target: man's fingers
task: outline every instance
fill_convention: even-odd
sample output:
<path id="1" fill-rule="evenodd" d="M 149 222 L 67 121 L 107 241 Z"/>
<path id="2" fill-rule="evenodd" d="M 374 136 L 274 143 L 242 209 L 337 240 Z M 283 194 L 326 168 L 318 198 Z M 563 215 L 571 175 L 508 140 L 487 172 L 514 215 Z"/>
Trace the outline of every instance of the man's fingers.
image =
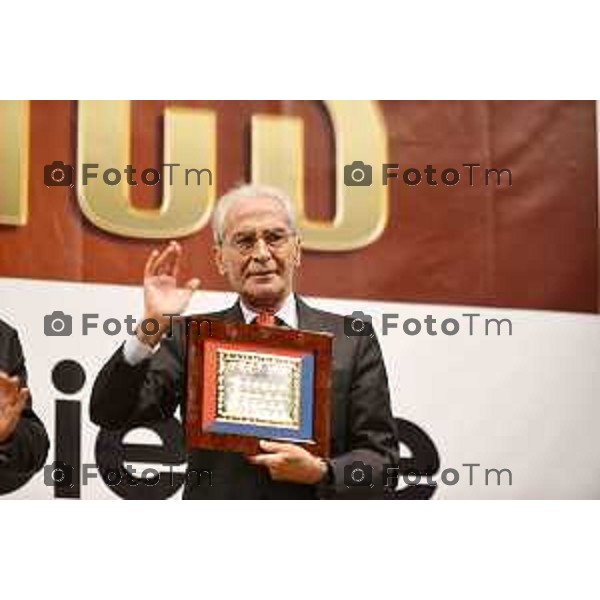
<path id="1" fill-rule="evenodd" d="M 144 279 L 148 278 L 152 276 L 154 272 L 154 267 L 156 260 L 159 255 L 159 249 L 154 249 L 149 256 L 146 262 L 144 270 Z"/>
<path id="2" fill-rule="evenodd" d="M 249 456 L 248 461 L 253 464 L 259 466 L 263 466 L 269 468 L 273 467 L 278 463 L 280 459 L 278 456 L 271 454 L 258 454 L 260 455 Z"/>
<path id="3" fill-rule="evenodd" d="M 7 411 L 9 418 L 13 421 L 17 421 L 20 417 L 25 407 L 25 401 L 18 399 L 12 406 L 8 407 Z"/>
<path id="4" fill-rule="evenodd" d="M 14 387 L 14 385 L 10 383 L 10 381 L 8 377 L 4 377 L 0 378 L 0 391 L 3 391 L 4 393 L 8 393 L 10 389 Z"/>
<path id="5" fill-rule="evenodd" d="M 14 386 L 19 387 L 19 378 L 16 376 L 10 376 L 4 372 L 0 372 L 0 385 L 9 386 Z"/>
<path id="6" fill-rule="evenodd" d="M 22 397 L 22 390 L 18 389 L 20 390 L 15 390 L 15 392 L 9 396 L 9 400 L 6 405 L 14 407 L 20 404 L 24 404 L 25 400 L 27 399 L 28 391 Z M 26 387 L 22 389 L 27 389 Z"/>
<path id="7" fill-rule="evenodd" d="M 192 292 L 194 292 L 198 290 L 201 284 L 200 279 L 197 278 L 193 278 L 191 279 L 185 283 L 184 287 Z"/>
<path id="8" fill-rule="evenodd" d="M 151 275 L 154 276 L 165 274 L 170 275 L 173 268 L 173 261 L 175 256 L 180 248 L 179 243 L 172 241 L 167 246 L 156 258 L 152 266 Z"/>
<path id="9" fill-rule="evenodd" d="M 266 440 L 260 440 L 259 445 L 261 449 L 266 452 L 277 453 L 284 452 L 288 452 L 292 446 L 291 444 L 285 443 Z"/>
<path id="10" fill-rule="evenodd" d="M 180 244 L 176 243 L 173 247 L 174 249 L 173 255 L 171 263 L 171 272 L 173 277 L 178 278 L 181 260 L 182 254 L 182 249 Z"/>
<path id="11" fill-rule="evenodd" d="M 19 377 L 13 377 L 3 376 L 0 380 L 0 397 L 4 402 L 6 404 L 13 404 L 18 396 L 19 384 Z"/>
<path id="12" fill-rule="evenodd" d="M 16 400 L 12 402 L 6 404 L 0 408 L 0 417 L 7 421 L 11 423 L 19 419 L 22 412 L 25 406 L 26 397 L 21 397 L 20 395 L 16 395 Z"/>
<path id="13" fill-rule="evenodd" d="M 155 276 L 159 275 L 163 273 L 165 268 L 165 264 L 169 257 L 172 247 L 170 243 L 166 248 L 159 253 L 154 262 L 152 271 L 152 275 Z"/>
<path id="14" fill-rule="evenodd" d="M 20 402 L 21 401 L 24 406 L 29 397 L 30 393 L 29 389 L 26 387 L 24 387 L 19 390 L 18 398 Z"/>
<path id="15" fill-rule="evenodd" d="M 176 242 L 171 242 L 164 254 L 164 257 L 158 270 L 158 274 L 173 276 L 177 276 L 174 274 L 178 271 L 179 265 L 179 258 L 181 254 L 181 246 Z"/>
<path id="16" fill-rule="evenodd" d="M 259 445 L 260 449 L 267 453 L 247 457 L 252 464 L 264 466 L 270 469 L 281 466 L 292 458 L 291 448 L 295 448 L 292 444 L 276 442 L 265 440 L 260 440 Z"/>
<path id="17" fill-rule="evenodd" d="M 14 393 L 5 396 L 6 401 L 4 404 L 4 408 L 12 407 L 16 407 L 20 405 L 24 406 L 29 394 L 28 388 L 22 388 L 18 390 L 15 390 Z"/>

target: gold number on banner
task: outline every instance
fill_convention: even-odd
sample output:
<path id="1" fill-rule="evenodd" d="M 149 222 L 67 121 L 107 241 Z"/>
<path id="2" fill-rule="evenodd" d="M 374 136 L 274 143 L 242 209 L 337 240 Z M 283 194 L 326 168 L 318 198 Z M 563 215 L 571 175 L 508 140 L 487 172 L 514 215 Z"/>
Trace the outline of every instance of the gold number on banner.
<path id="1" fill-rule="evenodd" d="M 381 184 L 381 165 L 387 162 L 387 142 L 384 120 L 376 103 L 371 101 L 326 101 L 325 105 L 332 119 L 336 149 L 336 205 L 335 216 L 332 223 L 307 219 L 304 208 L 304 132 L 302 120 L 295 117 L 256 115 L 252 121 L 252 181 L 276 186 L 287 191 L 296 203 L 303 244 L 308 249 L 327 251 L 344 251 L 362 248 L 376 241 L 386 228 L 388 216 L 388 188 Z M 344 180 L 345 166 L 360 161 L 371 167 L 372 185 L 346 186 Z"/>
<path id="2" fill-rule="evenodd" d="M 111 233 L 134 238 L 174 238 L 189 235 L 201 229 L 209 220 L 215 198 L 216 162 L 216 117 L 213 111 L 183 108 L 167 108 L 164 117 L 164 164 L 178 164 L 178 167 L 164 167 L 161 175 L 162 201 L 160 209 L 143 209 L 132 206 L 130 199 L 130 189 L 123 171 L 131 162 L 131 107 L 129 101 L 79 101 L 78 125 L 77 195 L 83 213 L 96 226 Z M 103 179 L 104 170 L 112 168 L 120 171 L 122 176 L 119 184 L 109 185 Z M 97 174 L 95 178 L 88 178 L 84 186 L 84 164 L 97 164 L 97 168 L 87 172 Z M 206 169 L 211 173 L 212 185 L 205 173 L 198 177 L 194 172 Z M 139 169 L 134 178 L 140 186 Z"/>
<path id="3" fill-rule="evenodd" d="M 0 101 L 0 224 L 15 225 L 26 225 L 28 216 L 28 180 L 29 158 L 30 101 Z"/>

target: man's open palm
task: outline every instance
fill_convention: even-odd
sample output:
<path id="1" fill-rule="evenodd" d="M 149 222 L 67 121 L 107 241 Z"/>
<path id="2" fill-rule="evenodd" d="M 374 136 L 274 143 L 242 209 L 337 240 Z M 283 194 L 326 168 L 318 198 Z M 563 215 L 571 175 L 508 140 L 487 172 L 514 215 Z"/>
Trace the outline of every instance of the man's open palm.
<path id="1" fill-rule="evenodd" d="M 28 389 L 20 387 L 18 377 L 10 377 L 5 373 L 0 371 L 0 444 L 8 440 L 15 430 L 29 395 Z"/>
<path id="2" fill-rule="evenodd" d="M 193 293 L 200 286 L 200 281 L 196 278 L 190 279 L 182 287 L 178 287 L 178 279 L 182 250 L 180 245 L 176 242 L 171 242 L 164 251 L 154 250 L 149 257 L 145 267 L 144 276 L 144 289 L 145 319 L 157 319 L 162 327 L 169 322 L 168 314 L 181 314 L 187 307 Z"/>

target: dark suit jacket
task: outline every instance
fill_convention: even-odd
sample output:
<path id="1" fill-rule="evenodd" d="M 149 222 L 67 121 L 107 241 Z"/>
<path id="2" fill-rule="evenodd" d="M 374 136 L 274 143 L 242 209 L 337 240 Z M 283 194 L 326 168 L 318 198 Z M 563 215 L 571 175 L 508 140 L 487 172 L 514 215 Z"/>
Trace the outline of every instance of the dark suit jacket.
<path id="1" fill-rule="evenodd" d="M 47 456 L 49 444 L 48 437 L 43 425 L 33 411 L 30 398 L 13 435 L 7 443 L 0 445 L 0 494 L 8 493 L 17 489 L 26 483 L 44 464 Z M 22 385 L 27 385 L 27 373 L 21 345 L 16 331 L 0 319 L 0 370 L 12 376 L 18 376 Z"/>
<path id="2" fill-rule="evenodd" d="M 384 465 L 398 463 L 398 444 L 391 412 L 387 376 L 379 345 L 375 337 L 347 337 L 344 333 L 344 317 L 314 309 L 297 297 L 299 329 L 334 333 L 331 460 L 334 476 L 334 484 L 317 486 L 273 481 L 265 468 L 249 464 L 242 454 L 194 449 L 188 457 L 188 469 L 211 470 L 213 486 L 193 485 L 198 479 L 192 478 L 186 482 L 184 498 L 257 498 L 381 497 L 384 493 L 383 480 Z M 185 405 L 184 356 L 184 336 L 182 328 L 174 328 L 173 337 L 163 339 L 157 353 L 133 367 L 124 360 L 121 346 L 99 373 L 93 388 L 90 406 L 91 420 L 104 428 L 118 429 L 172 416 L 179 405 Z M 346 487 L 343 475 L 354 461 L 362 461 L 372 468 L 372 487 Z M 244 322 L 240 307 L 238 303 L 228 309 L 204 316 L 234 322 Z"/>

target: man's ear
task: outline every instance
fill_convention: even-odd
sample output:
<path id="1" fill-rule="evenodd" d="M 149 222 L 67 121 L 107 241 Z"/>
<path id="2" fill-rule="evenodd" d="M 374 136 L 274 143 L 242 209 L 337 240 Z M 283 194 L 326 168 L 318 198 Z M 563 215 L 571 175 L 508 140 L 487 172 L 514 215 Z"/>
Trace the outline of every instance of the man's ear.
<path id="1" fill-rule="evenodd" d="M 221 245 L 217 244 L 213 246 L 213 255 L 219 274 L 223 276 L 226 275 L 226 270 L 223 258 L 223 251 Z"/>

